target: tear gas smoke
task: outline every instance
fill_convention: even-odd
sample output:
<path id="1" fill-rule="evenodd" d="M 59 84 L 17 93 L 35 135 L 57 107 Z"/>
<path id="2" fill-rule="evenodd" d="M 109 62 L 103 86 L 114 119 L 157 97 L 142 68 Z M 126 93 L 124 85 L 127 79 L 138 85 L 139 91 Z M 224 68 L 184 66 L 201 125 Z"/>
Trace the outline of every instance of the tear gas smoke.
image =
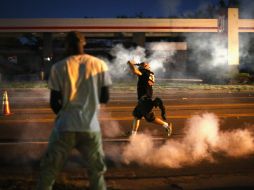
<path id="1" fill-rule="evenodd" d="M 107 112 L 106 107 L 105 105 L 101 105 L 100 114 L 99 112 L 100 118 L 107 118 L 107 122 L 105 122 L 101 121 L 101 128 L 103 136 L 108 137 L 115 137 L 120 136 L 122 132 L 121 131 L 120 126 L 119 128 L 119 123 L 113 119 L 112 120 L 111 112 Z"/>
<path id="2" fill-rule="evenodd" d="M 230 131 L 221 131 L 219 128 L 219 120 L 217 116 L 211 113 L 205 113 L 201 115 L 195 115 L 188 120 L 184 129 L 184 136 L 182 139 L 172 140 L 174 139 L 168 140 L 162 145 L 155 145 L 150 135 L 144 134 L 140 134 L 130 137 L 130 143 L 123 148 L 123 162 L 127 164 L 134 162 L 143 165 L 150 165 L 158 167 L 163 167 L 178 168 L 199 163 L 200 161 L 205 160 L 212 162 L 216 161 L 214 154 L 218 152 L 227 156 L 236 157 L 246 156 L 254 153 L 254 136 L 248 129 L 238 129 Z"/>
<path id="3" fill-rule="evenodd" d="M 118 79 L 125 78 L 129 72 L 126 72 L 127 66 L 127 62 L 130 60 L 134 60 L 137 62 L 142 62 L 145 58 L 145 49 L 140 47 L 127 49 L 121 44 L 119 44 L 112 48 L 111 52 L 110 52 L 113 57 L 115 57 L 109 65 L 109 67 L 112 77 Z"/>
<path id="4" fill-rule="evenodd" d="M 209 82 L 224 83 L 228 81 L 228 79 L 232 78 L 234 73 L 230 73 L 230 68 L 228 68 L 227 58 L 228 54 L 227 49 L 227 37 L 225 33 L 213 33 L 215 34 L 207 33 L 196 33 L 194 34 L 186 34 L 186 39 L 188 43 L 190 53 L 188 54 L 189 56 L 188 67 L 193 71 L 195 71 L 194 75 L 203 79 Z M 240 47 L 239 49 L 240 53 L 240 63 L 239 67 L 245 69 L 245 72 L 253 71 L 254 68 L 251 63 L 252 63 L 254 58 L 248 50 L 250 45 L 253 40 L 250 37 L 251 34 L 245 33 L 240 35 L 240 41 L 239 39 Z M 221 12 L 221 7 L 217 4 L 212 4 L 208 2 L 203 2 L 197 9 L 195 12 L 188 12 L 184 13 L 185 16 L 191 18 L 217 18 Z M 254 2 L 249 0 L 239 2 L 239 17 L 253 19 L 254 14 L 253 10 Z"/>
<path id="5" fill-rule="evenodd" d="M 106 105 L 101 105 L 100 114 L 99 112 L 100 118 L 100 129 L 101 127 L 103 137 L 108 137 L 110 138 L 117 137 L 121 136 L 123 132 L 122 131 L 124 130 L 121 130 L 118 122 L 113 119 L 112 118 L 111 112 L 108 112 L 106 108 Z M 108 158 L 116 163 L 120 163 L 121 161 L 121 157 L 119 153 L 121 152 L 122 146 L 117 145 L 114 143 L 107 142 L 107 146 L 104 146 L 104 150 L 106 153 Z M 107 121 L 108 122 L 103 121 L 102 118 L 108 118 Z"/>
<path id="6" fill-rule="evenodd" d="M 124 145 L 119 145 L 118 143 L 116 144 L 117 143 L 112 143 L 108 142 L 106 145 L 105 147 L 104 145 L 104 150 L 106 154 L 107 158 L 108 158 L 112 161 L 113 161 L 115 165 L 119 165 L 120 167 L 122 160 L 122 158 L 120 153 L 122 152 L 123 146 Z"/>
<path id="7" fill-rule="evenodd" d="M 13 143 L 12 149 L 7 150 L 6 154 L 0 155 L 3 162 L 11 163 L 15 165 L 19 165 L 19 164 L 23 165 L 25 163 L 27 167 L 30 167 L 31 162 L 40 159 L 46 147 L 47 143 L 37 143 L 32 141 L 34 140 L 43 139 L 49 135 L 48 133 L 47 127 L 52 128 L 53 123 L 51 124 L 44 124 L 44 128 L 39 126 L 42 125 L 31 119 L 35 115 L 31 115 L 31 112 L 22 111 L 25 119 L 24 124 L 22 121 L 23 127 L 19 129 L 15 128 L 12 129 L 17 129 L 13 138 L 18 142 L 6 142 L 10 145 Z M 14 100 L 15 105 L 19 107 L 26 104 L 30 104 L 33 100 L 33 106 L 38 108 L 38 105 L 44 104 L 49 102 L 49 91 L 44 89 L 38 90 L 40 89 L 27 89 L 23 91 L 16 90 L 14 91 L 16 99 L 18 100 Z M 16 115 L 21 114 L 17 111 Z M 48 112 L 48 110 L 45 111 Z"/>
<path id="8" fill-rule="evenodd" d="M 227 81 L 230 76 L 228 65 L 228 61 L 227 42 L 226 37 L 220 33 L 211 34 L 211 33 L 197 33 L 193 34 L 187 34 L 185 35 L 188 46 L 188 56 L 185 60 L 180 63 L 177 62 L 179 68 L 180 66 L 182 71 L 178 70 L 174 70 L 169 76 L 180 77 L 187 77 L 192 76 L 199 77 L 209 82 L 214 82 L 223 83 Z M 168 49 L 167 43 L 163 42 L 155 42 L 151 43 L 147 43 L 145 48 L 141 47 L 131 48 L 127 49 L 121 43 L 112 48 L 110 53 L 115 58 L 111 61 L 105 61 L 108 63 L 112 77 L 116 79 L 126 79 L 130 72 L 126 71 L 128 69 L 127 61 L 132 59 L 137 62 L 141 62 L 146 61 L 150 63 L 152 71 L 155 73 L 156 77 L 165 77 L 171 66 L 170 64 L 175 62 L 175 57 L 174 57 L 177 52 L 175 48 Z"/>
<path id="9" fill-rule="evenodd" d="M 151 53 L 149 57 L 147 58 L 149 63 L 150 63 L 152 71 L 158 76 L 158 75 L 161 76 L 163 72 L 164 74 L 166 71 L 165 67 L 164 69 L 164 64 L 169 62 L 172 58 L 176 51 L 174 47 L 170 49 L 169 48 L 167 44 L 168 43 L 160 42 L 154 42 L 147 45 L 147 49 L 150 50 Z"/>
<path id="10" fill-rule="evenodd" d="M 223 83 L 227 82 L 230 78 L 234 77 L 234 72 L 230 73 L 230 67 L 228 67 L 228 53 L 227 42 L 226 37 L 222 34 L 204 34 L 200 33 L 198 34 L 192 34 L 186 35 L 186 40 L 188 44 L 190 53 L 188 55 L 188 66 L 191 70 L 195 72 L 198 77 L 200 77 L 206 81 L 219 83 Z M 240 49 L 239 47 L 240 59 L 240 63 L 239 67 L 240 71 L 243 70 L 249 72 L 253 72 L 254 68 L 252 63 L 254 58 L 251 52 L 251 43 L 254 38 L 254 34 L 241 34 L 239 40 Z"/>
<path id="11" fill-rule="evenodd" d="M 240 34 L 239 38 L 240 44 L 239 42 L 240 47 L 239 49 L 241 58 L 239 59 L 243 60 L 239 66 L 241 71 L 244 72 L 248 71 L 252 73 L 254 72 L 254 63 L 253 65 L 254 56 L 252 52 L 253 52 L 252 43 L 254 39 L 254 34 L 252 33 L 243 33 L 245 34 Z"/>
<path id="12" fill-rule="evenodd" d="M 219 82 L 223 82 L 228 76 L 227 57 L 227 43 L 224 36 L 219 34 L 206 34 L 200 33 L 198 34 L 194 34 L 186 35 L 186 40 L 189 46 L 191 52 L 188 57 L 189 63 L 189 67 L 191 67 L 195 70 L 196 74 L 203 78 L 211 79 L 215 80 Z"/>
<path id="13" fill-rule="evenodd" d="M 108 64 L 111 72 L 112 77 L 117 79 L 126 78 L 126 76 L 130 73 L 125 70 L 129 68 L 128 67 L 126 63 L 130 60 L 134 60 L 138 63 L 145 61 L 149 62 L 154 73 L 158 76 L 163 76 L 163 72 L 165 72 L 164 64 L 171 59 L 175 52 L 174 48 L 170 51 L 163 51 L 163 46 L 165 46 L 165 44 L 159 42 L 157 43 L 153 43 L 149 44 L 146 48 L 140 47 L 133 48 L 127 49 L 121 44 L 116 45 L 111 51 L 111 54 L 114 58 L 112 62 Z M 148 53 L 148 55 L 146 55 L 146 50 Z"/>

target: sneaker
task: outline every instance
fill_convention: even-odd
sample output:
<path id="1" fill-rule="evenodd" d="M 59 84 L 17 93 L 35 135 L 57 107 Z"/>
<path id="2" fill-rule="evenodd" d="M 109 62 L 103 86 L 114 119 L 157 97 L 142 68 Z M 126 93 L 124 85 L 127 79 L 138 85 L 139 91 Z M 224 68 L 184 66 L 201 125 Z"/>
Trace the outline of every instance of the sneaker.
<path id="1" fill-rule="evenodd" d="M 166 129 L 165 127 L 167 134 L 168 137 L 171 136 L 172 132 L 172 124 L 171 121 Z"/>

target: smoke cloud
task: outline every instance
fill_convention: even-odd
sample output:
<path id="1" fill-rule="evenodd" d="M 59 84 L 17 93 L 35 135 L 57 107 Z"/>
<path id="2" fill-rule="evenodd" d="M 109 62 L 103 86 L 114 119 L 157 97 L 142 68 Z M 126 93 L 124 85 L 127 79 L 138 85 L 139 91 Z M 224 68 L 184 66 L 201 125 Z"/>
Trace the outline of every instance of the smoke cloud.
<path id="1" fill-rule="evenodd" d="M 181 139 L 174 139 L 168 140 L 161 145 L 156 145 L 149 134 L 140 134 L 130 137 L 130 142 L 123 148 L 122 161 L 127 164 L 135 162 L 141 165 L 149 165 L 159 167 L 179 168 L 184 166 L 196 164 L 203 160 L 206 160 L 210 162 L 216 162 L 215 153 L 220 153 L 226 156 L 237 157 L 247 156 L 254 153 L 254 137 L 252 132 L 247 129 L 237 129 L 230 131 L 221 131 L 219 128 L 219 119 L 214 113 L 205 113 L 201 115 L 195 115 L 188 120 L 184 129 L 184 137 Z"/>
<path id="2" fill-rule="evenodd" d="M 254 73 L 254 67 L 253 62 L 254 58 L 253 51 L 252 43 L 254 39 L 254 34 L 252 33 L 243 33 L 245 34 L 240 34 L 239 38 L 240 44 L 239 43 L 240 47 L 239 49 L 241 58 L 239 59 L 243 60 L 240 65 L 240 68 L 242 72 L 247 72 Z"/>
<path id="3" fill-rule="evenodd" d="M 116 137 L 121 135 L 122 133 L 122 132 L 119 126 L 119 123 L 113 119 L 112 118 L 111 112 L 107 112 L 106 110 L 106 106 L 102 104 L 101 107 L 99 115 L 100 115 L 100 119 L 107 119 L 107 122 L 101 122 L 101 127 L 102 133 L 104 137 Z"/>
<path id="4" fill-rule="evenodd" d="M 230 73 L 230 69 L 228 66 L 228 50 L 226 36 L 221 33 L 207 34 L 209 33 L 198 33 L 196 34 L 190 34 L 186 35 L 186 39 L 188 46 L 188 52 L 189 50 L 187 66 L 189 71 L 194 73 L 192 74 L 200 78 L 204 79 L 205 82 L 224 83 L 228 81 L 228 79 L 232 78 L 234 73 Z M 254 57 L 252 51 L 251 44 L 254 38 L 254 34 L 243 33 L 245 34 L 240 34 L 239 43 L 240 46 L 239 51 L 240 55 L 240 59 L 239 72 L 252 72 L 253 74 L 254 68 L 253 64 Z"/>
<path id="5" fill-rule="evenodd" d="M 146 61 L 150 63 L 151 67 L 151 68 L 156 75 L 158 77 L 163 76 L 165 72 L 164 64 L 168 62 L 172 57 L 175 53 L 174 49 L 169 50 L 171 51 L 166 51 L 163 49 L 167 48 L 165 43 L 161 42 L 156 43 L 156 42 L 148 44 L 145 48 L 138 46 L 139 47 L 126 48 L 121 44 L 119 44 L 112 48 L 111 52 L 110 53 L 114 58 L 111 62 L 107 61 L 111 72 L 112 77 L 118 79 L 124 79 L 128 76 L 129 72 L 125 71 L 128 69 L 127 62 L 127 61 L 131 60 L 135 60 L 138 63 Z"/>
<path id="6" fill-rule="evenodd" d="M 201 33 L 185 34 L 188 45 L 189 54 L 188 67 L 192 69 L 190 70 L 195 72 L 194 75 L 201 78 L 206 82 L 226 83 L 232 78 L 234 73 L 230 73 L 230 68 L 228 68 L 227 57 L 228 56 L 227 49 L 227 38 L 226 31 L 225 31 L 221 33 Z M 240 45 L 239 52 L 240 50 L 240 63 L 239 68 L 240 72 L 244 72 L 253 73 L 254 69 L 253 64 L 253 59 L 252 52 L 250 52 L 251 48 L 250 46 L 253 40 L 253 35 L 250 33 L 239 33 L 240 37 L 239 41 Z M 183 14 L 184 17 L 193 18 L 217 18 L 224 11 L 219 7 L 219 2 L 212 4 L 208 2 L 204 2 L 193 12 L 188 11 Z M 253 6 L 254 6 L 254 2 L 250 0 L 244 0 L 239 3 L 239 19 L 253 19 L 254 15 Z M 227 20 L 225 20 L 224 26 L 227 27 Z M 226 5 L 230 2 L 226 1 Z M 225 13 L 228 10 L 224 9 Z"/>
<path id="7" fill-rule="evenodd" d="M 222 82 L 227 79 L 228 75 L 227 48 L 227 42 L 224 35 L 215 33 L 217 34 L 197 33 L 199 34 L 194 34 L 186 35 L 186 40 L 188 44 L 188 48 L 190 52 L 188 55 L 189 64 L 188 67 L 193 71 L 200 77 L 206 79 L 210 81 Z"/>
<path id="8" fill-rule="evenodd" d="M 167 43 L 163 42 L 154 42 L 147 45 L 147 49 L 150 51 L 150 55 L 147 59 L 151 66 L 152 71 L 158 76 L 161 76 L 166 72 L 165 65 L 171 61 L 172 61 L 172 58 L 176 52 L 175 47 L 169 47 L 169 45 Z"/>
<path id="9" fill-rule="evenodd" d="M 168 49 L 166 42 L 160 42 L 146 43 L 146 47 L 139 47 L 125 48 L 121 43 L 112 48 L 110 53 L 114 58 L 111 60 L 105 60 L 108 64 L 113 79 L 125 79 L 131 76 L 126 63 L 130 60 L 134 59 L 137 63 L 145 61 L 149 62 L 151 64 L 151 68 L 157 77 L 161 78 L 170 76 L 173 77 L 189 78 L 191 76 L 195 78 L 201 78 L 204 82 L 225 84 L 232 78 L 235 73 L 231 73 L 230 67 L 228 67 L 228 48 L 227 39 L 224 33 L 193 33 L 189 34 L 185 34 L 185 40 L 187 44 L 186 56 L 185 60 L 178 61 L 175 55 L 179 55 L 175 48 Z M 239 68 L 241 72 L 252 71 L 254 70 L 252 62 L 254 58 L 250 50 L 251 48 L 250 43 L 254 38 L 252 34 L 240 34 L 240 63 Z"/>

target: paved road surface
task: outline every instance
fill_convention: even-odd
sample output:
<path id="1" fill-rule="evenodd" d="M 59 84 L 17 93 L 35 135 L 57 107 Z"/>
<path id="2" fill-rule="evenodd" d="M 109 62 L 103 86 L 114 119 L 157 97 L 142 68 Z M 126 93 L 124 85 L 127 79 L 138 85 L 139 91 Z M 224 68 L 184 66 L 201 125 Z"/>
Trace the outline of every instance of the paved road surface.
<path id="1" fill-rule="evenodd" d="M 128 164 L 122 162 L 121 158 L 122 148 L 126 146 L 129 142 L 128 134 L 130 130 L 132 119 L 131 113 L 136 103 L 136 99 L 135 90 L 117 89 L 113 89 L 111 100 L 107 107 L 103 107 L 100 118 L 103 132 L 104 146 L 107 156 L 107 161 L 109 169 L 106 175 L 109 186 L 116 189 L 204 189 L 222 187 L 231 189 L 236 188 L 246 189 L 254 187 L 254 156 L 253 152 L 247 156 L 243 156 L 239 158 L 226 156 L 223 154 L 214 154 L 216 162 L 210 162 L 206 160 L 202 160 L 194 165 L 188 164 L 183 167 L 178 168 L 168 167 L 157 167 L 149 165 L 141 165 L 135 162 Z M 35 182 L 38 168 L 39 159 L 46 147 L 49 134 L 53 126 L 54 115 L 49 108 L 48 103 L 48 89 L 9 89 L 8 92 L 11 110 L 14 113 L 10 116 L 0 117 L 0 154 L 1 176 L 2 181 L 7 179 L 12 181 L 18 179 L 22 180 L 29 179 L 32 185 Z M 174 130 L 170 140 L 182 140 L 185 136 L 183 129 L 186 125 L 187 120 L 195 114 L 200 115 L 207 112 L 212 113 L 220 118 L 220 129 L 224 131 L 231 131 L 235 129 L 247 129 L 253 132 L 254 122 L 254 92 L 208 91 L 191 91 L 171 89 L 169 90 L 161 89 L 156 92 L 155 96 L 159 96 L 164 100 L 168 114 L 167 120 L 172 122 L 174 126 Z M 86 175 L 81 167 L 82 161 L 74 150 L 67 164 L 58 180 L 60 186 L 64 184 L 73 184 L 77 187 L 86 185 Z M 149 132 L 158 148 L 167 142 L 167 138 L 163 129 L 159 127 L 142 120 L 140 134 Z M 157 109 L 156 114 L 160 115 Z M 26 177 L 22 176 L 25 172 Z"/>

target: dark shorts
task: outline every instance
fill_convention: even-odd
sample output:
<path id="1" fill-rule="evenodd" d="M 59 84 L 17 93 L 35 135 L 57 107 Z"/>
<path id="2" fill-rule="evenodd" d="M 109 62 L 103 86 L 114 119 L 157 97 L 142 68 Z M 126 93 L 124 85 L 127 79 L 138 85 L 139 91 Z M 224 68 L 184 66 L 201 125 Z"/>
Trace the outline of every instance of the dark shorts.
<path id="1" fill-rule="evenodd" d="M 152 99 L 146 98 L 141 98 L 136 106 L 133 111 L 133 116 L 139 119 L 142 119 L 143 116 L 148 122 L 153 122 L 155 119 L 155 115 L 153 111 L 153 103 Z"/>

